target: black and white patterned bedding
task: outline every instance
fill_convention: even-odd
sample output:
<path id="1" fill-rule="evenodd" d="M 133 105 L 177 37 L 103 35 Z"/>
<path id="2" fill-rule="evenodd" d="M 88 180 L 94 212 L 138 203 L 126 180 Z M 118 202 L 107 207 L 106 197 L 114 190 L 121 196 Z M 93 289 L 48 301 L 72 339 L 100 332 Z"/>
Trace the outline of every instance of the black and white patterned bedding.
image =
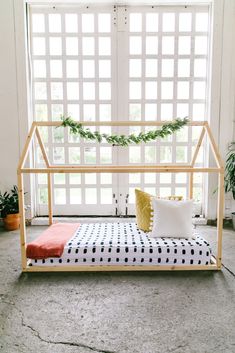
<path id="1" fill-rule="evenodd" d="M 63 255 L 59 258 L 50 258 L 43 260 L 30 260 L 30 266 L 54 266 L 77 265 L 81 266 L 94 265 L 141 265 L 145 266 L 152 265 L 206 265 L 210 264 L 211 250 L 208 242 L 198 235 L 193 240 L 169 238 L 151 238 L 145 233 L 137 228 L 136 223 L 90 223 L 88 224 L 81 224 L 74 236 L 68 241 L 64 249 Z"/>

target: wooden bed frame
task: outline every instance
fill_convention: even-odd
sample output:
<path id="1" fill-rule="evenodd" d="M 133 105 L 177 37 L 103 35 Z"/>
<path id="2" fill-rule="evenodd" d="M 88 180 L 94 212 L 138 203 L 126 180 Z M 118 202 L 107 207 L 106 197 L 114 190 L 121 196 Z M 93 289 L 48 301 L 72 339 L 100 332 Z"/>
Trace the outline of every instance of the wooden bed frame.
<path id="1" fill-rule="evenodd" d="M 147 166 L 143 165 L 127 166 L 114 165 L 106 166 L 65 165 L 64 166 L 54 165 L 50 164 L 44 145 L 39 132 L 39 127 L 57 127 L 61 125 L 61 121 L 56 122 L 33 122 L 24 147 L 19 163 L 17 171 L 19 192 L 20 228 L 21 255 L 22 259 L 22 272 L 42 272 L 51 271 L 55 272 L 68 271 L 158 271 L 181 270 L 221 270 L 222 242 L 223 217 L 224 203 L 224 169 L 222 160 L 209 126 L 207 122 L 189 122 L 187 126 L 197 126 L 202 127 L 201 133 L 196 146 L 191 163 L 182 165 L 155 165 Z M 214 173 L 218 174 L 218 189 L 217 212 L 217 251 L 216 256 L 212 256 L 210 265 L 179 265 L 173 266 L 169 265 L 133 266 L 113 265 L 107 266 L 93 266 L 89 265 L 85 266 L 29 266 L 26 254 L 26 235 L 24 197 L 24 187 L 23 176 L 27 173 L 46 173 L 48 184 L 48 203 L 49 225 L 53 224 L 52 189 L 51 175 L 54 173 L 90 173 L 142 173 L 146 172 L 161 173 L 189 173 L 189 197 L 193 199 L 193 181 L 194 173 Z M 195 167 L 196 158 L 206 134 L 216 163 L 216 167 Z M 26 168 L 25 163 L 28 156 L 31 144 L 34 138 L 37 138 L 46 166 L 45 168 Z M 156 126 L 161 126 L 168 122 L 143 122 L 121 121 L 109 122 L 80 122 L 85 126 Z"/>

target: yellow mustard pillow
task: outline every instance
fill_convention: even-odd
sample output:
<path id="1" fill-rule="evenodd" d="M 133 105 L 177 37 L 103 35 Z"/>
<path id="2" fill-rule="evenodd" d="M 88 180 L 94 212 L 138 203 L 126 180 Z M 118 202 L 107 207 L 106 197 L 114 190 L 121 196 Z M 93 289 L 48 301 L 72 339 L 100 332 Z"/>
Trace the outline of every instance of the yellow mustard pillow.
<path id="1" fill-rule="evenodd" d="M 145 192 L 138 189 L 135 189 L 135 200 L 136 216 L 136 220 L 138 228 L 146 232 L 152 231 L 151 230 L 151 225 L 152 213 L 152 211 L 153 213 L 151 200 L 154 196 L 151 195 Z M 164 199 L 175 200 L 181 200 L 184 198 L 181 196 L 170 196 L 168 197 L 164 197 Z"/>

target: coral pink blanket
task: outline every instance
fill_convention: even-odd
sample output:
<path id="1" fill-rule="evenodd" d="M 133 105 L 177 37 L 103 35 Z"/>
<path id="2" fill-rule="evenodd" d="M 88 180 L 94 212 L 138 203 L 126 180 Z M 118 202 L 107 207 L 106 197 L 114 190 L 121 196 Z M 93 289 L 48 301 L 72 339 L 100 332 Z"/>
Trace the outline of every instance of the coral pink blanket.
<path id="1" fill-rule="evenodd" d="M 46 230 L 34 241 L 28 244 L 27 245 L 26 252 L 27 258 L 34 259 L 45 259 L 49 257 L 61 257 L 62 253 L 63 253 L 64 247 L 68 240 L 73 236 L 80 224 L 78 223 L 57 223 L 52 225 Z"/>

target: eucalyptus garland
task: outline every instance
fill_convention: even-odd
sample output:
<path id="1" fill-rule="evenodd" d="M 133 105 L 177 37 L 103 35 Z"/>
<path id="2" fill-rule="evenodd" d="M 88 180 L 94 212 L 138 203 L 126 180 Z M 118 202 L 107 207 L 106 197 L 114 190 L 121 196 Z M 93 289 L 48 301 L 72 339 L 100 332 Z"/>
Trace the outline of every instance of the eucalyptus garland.
<path id="1" fill-rule="evenodd" d="M 154 141 L 159 138 L 165 138 L 170 135 L 178 131 L 188 123 L 189 119 L 186 117 L 182 119 L 177 118 L 171 122 L 163 124 L 160 129 L 156 129 L 146 132 L 140 132 L 139 134 L 119 135 L 114 134 L 110 135 L 96 131 L 92 132 L 89 128 L 85 128 L 82 124 L 75 121 L 70 117 L 66 118 L 62 116 L 62 127 L 69 127 L 72 134 L 78 135 L 82 138 L 88 140 L 92 140 L 100 143 L 104 141 L 110 144 L 120 146 L 127 146 L 130 144 L 139 144 L 142 142 L 146 143 Z"/>

